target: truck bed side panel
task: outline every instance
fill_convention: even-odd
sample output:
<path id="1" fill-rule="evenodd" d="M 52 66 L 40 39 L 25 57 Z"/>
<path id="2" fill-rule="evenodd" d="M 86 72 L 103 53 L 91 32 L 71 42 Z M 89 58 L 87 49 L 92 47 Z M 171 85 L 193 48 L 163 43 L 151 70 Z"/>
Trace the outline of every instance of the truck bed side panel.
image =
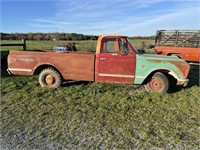
<path id="1" fill-rule="evenodd" d="M 181 58 L 187 61 L 189 61 L 200 62 L 200 48 L 196 48 L 184 47 L 171 47 L 163 46 L 160 46 L 156 47 L 156 53 L 164 55 L 167 55 L 178 54 L 182 57 Z"/>
<path id="2" fill-rule="evenodd" d="M 12 74 L 27 75 L 32 75 L 37 68 L 42 65 L 49 65 L 54 67 L 60 72 L 64 79 L 75 80 L 95 81 L 94 80 L 94 69 L 95 53 L 87 53 L 73 52 L 65 53 L 49 51 L 41 51 L 43 52 L 35 51 L 11 51 L 8 61 L 8 68 Z"/>
<path id="3" fill-rule="evenodd" d="M 62 74 L 65 79 L 80 80 L 90 81 L 94 81 L 94 76 L 95 64 L 94 66 L 95 60 L 95 54 L 91 54 L 77 53 L 73 53 L 75 54 L 71 54 L 63 56 L 63 63 L 65 64 L 60 65 L 62 72 Z M 59 64 L 59 62 L 56 63 Z"/>

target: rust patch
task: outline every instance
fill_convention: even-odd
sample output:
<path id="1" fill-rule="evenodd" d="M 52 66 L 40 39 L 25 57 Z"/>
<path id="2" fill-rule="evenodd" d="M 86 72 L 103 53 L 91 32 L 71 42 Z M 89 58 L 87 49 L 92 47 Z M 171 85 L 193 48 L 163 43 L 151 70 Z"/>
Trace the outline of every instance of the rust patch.
<path id="1" fill-rule="evenodd" d="M 180 62 L 172 61 L 169 63 L 174 64 L 178 69 L 179 67 L 180 72 L 183 76 L 185 79 L 186 79 L 189 73 L 190 69 L 190 65 L 189 64 L 185 62 Z"/>
<path id="2" fill-rule="evenodd" d="M 157 63 L 161 63 L 163 61 L 161 60 L 148 60 L 148 62 Z"/>

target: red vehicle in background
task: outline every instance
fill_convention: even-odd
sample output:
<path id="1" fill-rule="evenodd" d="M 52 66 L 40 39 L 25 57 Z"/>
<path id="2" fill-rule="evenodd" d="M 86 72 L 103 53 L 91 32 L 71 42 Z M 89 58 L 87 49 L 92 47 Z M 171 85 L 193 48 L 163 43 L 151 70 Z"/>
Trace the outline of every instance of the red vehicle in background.
<path id="1" fill-rule="evenodd" d="M 174 55 L 179 57 L 189 62 L 196 62 L 200 63 L 200 30 L 158 30 L 156 34 L 156 38 L 155 45 L 156 53 L 162 55 L 167 55 L 169 56 Z"/>

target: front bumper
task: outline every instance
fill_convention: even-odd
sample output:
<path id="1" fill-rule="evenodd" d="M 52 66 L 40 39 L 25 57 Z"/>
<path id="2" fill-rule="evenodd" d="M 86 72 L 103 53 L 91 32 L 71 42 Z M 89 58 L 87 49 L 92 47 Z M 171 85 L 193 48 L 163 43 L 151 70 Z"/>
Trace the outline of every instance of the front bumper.
<path id="1" fill-rule="evenodd" d="M 188 85 L 189 79 L 184 79 L 186 80 L 178 80 L 177 85 L 183 85 L 185 87 Z"/>

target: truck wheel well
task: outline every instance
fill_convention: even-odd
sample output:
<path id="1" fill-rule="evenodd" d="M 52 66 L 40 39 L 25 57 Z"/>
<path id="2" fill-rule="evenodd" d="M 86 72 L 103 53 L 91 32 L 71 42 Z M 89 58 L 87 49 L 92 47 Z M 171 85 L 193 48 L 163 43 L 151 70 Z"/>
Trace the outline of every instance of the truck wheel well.
<path id="1" fill-rule="evenodd" d="M 57 71 L 57 72 L 61 74 L 57 68 L 51 65 L 42 65 L 40 66 L 39 66 L 35 69 L 34 74 L 35 75 L 41 74 L 40 73 L 41 71 L 47 68 L 52 68 Z"/>
<path id="2" fill-rule="evenodd" d="M 171 71 L 167 70 L 156 70 L 152 72 L 146 77 L 147 78 L 143 81 L 142 85 L 144 85 L 148 83 L 148 82 L 152 77 L 155 73 L 160 72 L 167 76 L 167 77 L 170 81 L 170 83 L 173 82 L 171 83 L 175 82 L 176 84 L 177 80 L 178 79 L 176 79 L 171 75 L 168 73 Z"/>

